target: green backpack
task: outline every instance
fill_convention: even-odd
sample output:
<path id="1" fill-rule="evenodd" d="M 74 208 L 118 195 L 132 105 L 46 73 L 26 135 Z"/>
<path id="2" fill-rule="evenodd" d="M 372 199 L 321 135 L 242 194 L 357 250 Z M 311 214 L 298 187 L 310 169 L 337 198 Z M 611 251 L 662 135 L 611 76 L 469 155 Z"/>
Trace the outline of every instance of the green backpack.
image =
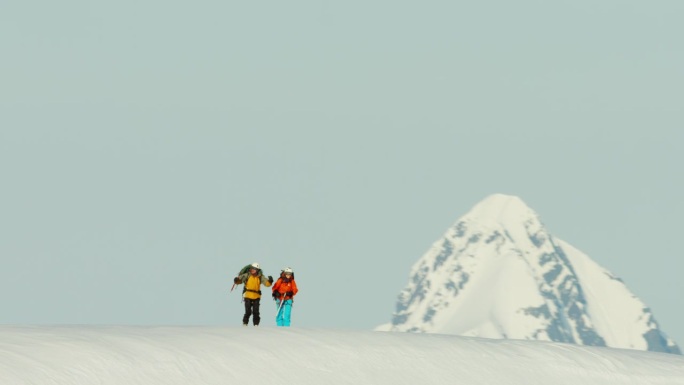
<path id="1" fill-rule="evenodd" d="M 238 276 L 240 276 L 246 273 L 252 268 L 251 264 L 248 264 L 242 268 L 238 274 Z"/>

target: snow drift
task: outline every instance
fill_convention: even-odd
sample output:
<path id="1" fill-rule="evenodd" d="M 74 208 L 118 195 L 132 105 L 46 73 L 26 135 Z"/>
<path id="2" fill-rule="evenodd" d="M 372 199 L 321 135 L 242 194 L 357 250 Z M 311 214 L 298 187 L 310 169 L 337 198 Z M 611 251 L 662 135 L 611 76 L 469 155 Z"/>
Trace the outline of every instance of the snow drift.
<path id="1" fill-rule="evenodd" d="M 1 326 L 0 331 L 0 383 L 10 385 L 184 385 L 195 384 L 284 383 L 303 385 L 369 384 L 384 385 L 432 383 L 505 385 L 570 384 L 597 385 L 631 384 L 648 385 L 684 385 L 684 357 L 668 354 L 534 341 L 499 340 L 445 335 L 333 330 L 313 330 L 266 327 L 191 327 Z"/>

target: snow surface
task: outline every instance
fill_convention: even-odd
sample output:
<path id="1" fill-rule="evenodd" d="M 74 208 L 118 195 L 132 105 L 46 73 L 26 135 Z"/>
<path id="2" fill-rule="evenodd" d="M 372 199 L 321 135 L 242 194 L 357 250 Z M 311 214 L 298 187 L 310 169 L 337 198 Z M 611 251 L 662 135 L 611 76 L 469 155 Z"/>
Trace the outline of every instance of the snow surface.
<path id="1" fill-rule="evenodd" d="M 670 354 L 532 341 L 486 339 L 448 335 L 265 327 L 185 327 L 76 326 L 0 326 L 0 384 L 15 385 L 196 385 L 252 383 L 256 384 L 283 383 L 302 385 L 370 384 L 382 385 L 438 383 L 466 385 L 512 385 L 571 384 L 594 385 L 635 384 L 684 385 L 684 357 Z"/>

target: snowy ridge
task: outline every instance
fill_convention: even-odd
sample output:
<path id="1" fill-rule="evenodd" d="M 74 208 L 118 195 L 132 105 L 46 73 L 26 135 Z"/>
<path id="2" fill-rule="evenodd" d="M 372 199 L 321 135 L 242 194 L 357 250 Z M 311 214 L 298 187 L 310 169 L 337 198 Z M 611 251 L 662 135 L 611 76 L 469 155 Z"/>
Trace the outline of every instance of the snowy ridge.
<path id="1" fill-rule="evenodd" d="M 617 278 L 594 262 L 584 253 L 548 233 L 536 213 L 518 197 L 495 194 L 479 203 L 453 226 L 412 267 L 409 283 L 399 296 L 392 322 L 379 326 L 376 330 L 439 333 L 486 337 L 566 342 L 585 345 L 680 353 L 678 346 L 660 330 L 650 310 Z"/>
<path id="2" fill-rule="evenodd" d="M 496 340 L 429 334 L 389 333 L 362 331 L 288 329 L 271 327 L 64 327 L 40 327 L 0 326 L 0 383 L 11 385 L 139 385 L 238 384 L 248 380 L 257 383 L 288 383 L 300 385 L 396 384 L 441 383 L 504 385 L 580 385 L 684 385 L 684 357 L 668 354 L 590 347 L 533 341 Z"/>

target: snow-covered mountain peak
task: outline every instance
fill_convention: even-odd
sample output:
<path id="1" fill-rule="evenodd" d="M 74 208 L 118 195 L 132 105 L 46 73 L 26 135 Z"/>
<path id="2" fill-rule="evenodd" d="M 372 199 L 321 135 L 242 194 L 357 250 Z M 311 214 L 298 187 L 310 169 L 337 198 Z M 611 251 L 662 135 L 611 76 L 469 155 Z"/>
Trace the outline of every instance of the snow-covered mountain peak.
<path id="1" fill-rule="evenodd" d="M 534 211 L 516 196 L 493 194 L 477 204 L 446 231 L 412 267 L 407 287 L 400 293 L 391 323 L 379 326 L 378 330 L 445 333 L 492 338 L 529 339 L 679 353 L 677 345 L 660 330 L 649 308 L 628 290 L 624 283 L 577 249 L 550 234 Z"/>
<path id="2" fill-rule="evenodd" d="M 512 195 L 498 194 L 492 194 L 478 203 L 453 226 L 451 230 L 461 234 L 465 231 L 472 234 L 471 241 L 488 233 L 488 240 L 492 237 L 500 237 L 505 238 L 513 244 L 519 247 L 540 247 L 550 236 L 546 231 L 537 213 L 528 206 L 521 198 Z"/>
<path id="3" fill-rule="evenodd" d="M 464 219 L 475 220 L 482 222 L 487 221 L 492 221 L 503 225 L 516 223 L 522 218 L 537 217 L 536 213 L 523 202 L 523 200 L 516 196 L 501 194 L 492 194 L 477 204 L 463 217 Z"/>

